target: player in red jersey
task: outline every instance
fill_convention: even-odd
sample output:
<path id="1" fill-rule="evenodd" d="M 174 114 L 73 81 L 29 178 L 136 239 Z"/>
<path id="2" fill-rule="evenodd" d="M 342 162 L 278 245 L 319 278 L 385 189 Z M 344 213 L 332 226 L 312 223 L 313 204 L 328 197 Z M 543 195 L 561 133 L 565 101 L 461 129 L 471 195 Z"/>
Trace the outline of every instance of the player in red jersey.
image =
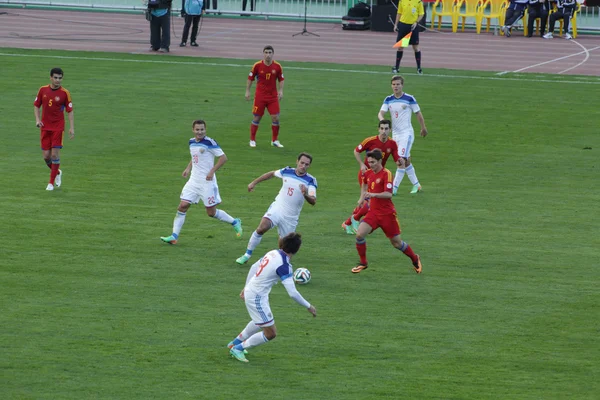
<path id="1" fill-rule="evenodd" d="M 61 86 L 64 71 L 60 68 L 53 68 L 50 72 L 50 85 L 44 86 L 40 88 L 34 102 L 34 113 L 36 121 L 36 126 L 40 128 L 41 148 L 43 152 L 43 157 L 47 165 L 51 169 L 50 178 L 46 190 L 51 191 L 55 187 L 60 187 L 62 182 L 62 172 L 59 168 L 60 164 L 60 150 L 63 146 L 63 137 L 65 124 L 64 113 L 66 110 L 69 120 L 69 136 L 71 140 L 75 137 L 74 128 L 74 122 L 73 107 L 70 92 Z M 40 107 L 43 107 L 41 119 L 40 118 Z"/>
<path id="2" fill-rule="evenodd" d="M 365 171 L 367 171 L 369 167 L 366 159 L 362 161 L 360 153 L 364 152 L 368 152 L 375 149 L 379 149 L 383 152 L 382 166 L 385 167 L 387 160 L 391 156 L 398 165 L 399 159 L 397 143 L 393 140 L 389 140 L 389 136 L 391 128 L 391 121 L 387 120 L 381 120 L 378 125 L 379 135 L 366 138 L 354 149 L 354 155 L 360 167 L 358 174 L 359 185 L 361 186 Z M 367 213 L 369 206 L 367 200 L 362 205 L 358 205 L 354 210 L 352 216 L 342 223 L 342 228 L 349 234 L 355 234 L 359 224 L 360 219 Z"/>
<path id="3" fill-rule="evenodd" d="M 359 200 L 360 205 L 366 198 L 370 198 L 370 208 L 367 214 L 361 222 L 356 233 L 356 246 L 360 259 L 360 263 L 352 269 L 352 273 L 359 273 L 369 267 L 366 256 L 366 242 L 365 237 L 377 228 L 381 228 L 394 247 L 402 252 L 411 259 L 416 274 L 422 273 L 422 267 L 420 256 L 414 253 L 410 246 L 400 238 L 401 231 L 394 204 L 392 201 L 393 179 L 391 172 L 383 167 L 382 162 L 383 154 L 378 148 L 367 153 L 367 159 L 370 169 L 365 172 Z"/>
<path id="4" fill-rule="evenodd" d="M 250 89 L 254 80 L 257 80 L 255 95 L 252 111 L 253 115 L 253 120 L 250 127 L 250 147 L 256 147 L 256 134 L 262 117 L 266 108 L 271 116 L 272 124 L 272 136 L 271 145 L 275 147 L 283 147 L 278 139 L 279 129 L 279 117 L 280 109 L 279 102 L 283 97 L 284 78 L 282 67 L 279 63 L 273 60 L 274 50 L 272 46 L 268 45 L 263 48 L 263 60 L 255 63 L 250 71 L 247 82 L 245 96 L 246 100 L 250 100 Z M 277 87 L 277 81 L 279 85 L 279 90 Z"/>

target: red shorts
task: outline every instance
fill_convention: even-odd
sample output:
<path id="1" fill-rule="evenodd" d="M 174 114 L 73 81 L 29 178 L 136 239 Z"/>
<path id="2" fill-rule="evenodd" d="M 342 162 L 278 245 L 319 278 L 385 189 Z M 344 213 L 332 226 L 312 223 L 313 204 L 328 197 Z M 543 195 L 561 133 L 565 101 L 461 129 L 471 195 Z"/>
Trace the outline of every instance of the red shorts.
<path id="1" fill-rule="evenodd" d="M 393 214 L 377 215 L 370 211 L 369 211 L 365 217 L 360 221 L 366 223 L 372 227 L 373 231 L 377 229 L 377 228 L 381 228 L 385 235 L 390 239 L 396 236 L 401 234 L 400 224 L 395 213 Z"/>
<path id="2" fill-rule="evenodd" d="M 41 141 L 41 150 L 49 150 L 52 148 L 63 148 L 63 137 L 64 131 L 48 130 L 41 129 L 40 139 Z"/>
<path id="3" fill-rule="evenodd" d="M 263 99 L 255 98 L 252 111 L 253 114 L 259 116 L 263 117 L 266 108 L 270 115 L 276 115 L 280 113 L 280 109 L 279 102 L 278 98 L 267 99 Z"/>
<path id="4" fill-rule="evenodd" d="M 363 183 L 364 171 L 361 169 L 359 169 L 358 174 L 358 178 L 359 186 L 361 186 L 362 188 Z"/>

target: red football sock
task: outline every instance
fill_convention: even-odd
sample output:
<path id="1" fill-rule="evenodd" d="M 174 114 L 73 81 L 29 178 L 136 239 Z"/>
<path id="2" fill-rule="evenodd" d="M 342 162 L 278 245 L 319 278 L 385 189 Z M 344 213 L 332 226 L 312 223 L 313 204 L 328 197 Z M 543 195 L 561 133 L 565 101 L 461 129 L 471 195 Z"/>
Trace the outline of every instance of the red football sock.
<path id="1" fill-rule="evenodd" d="M 250 140 L 255 141 L 256 137 L 256 134 L 259 126 L 257 124 L 251 123 L 250 130 Z"/>
<path id="2" fill-rule="evenodd" d="M 272 140 L 273 142 L 277 140 L 278 140 L 279 128 L 280 128 L 279 123 L 275 124 L 272 124 Z"/>
<path id="3" fill-rule="evenodd" d="M 358 210 L 354 212 L 353 217 L 356 221 L 359 221 L 362 217 L 366 215 L 369 210 L 369 204 L 368 202 L 364 202 L 363 206 Z"/>
<path id="4" fill-rule="evenodd" d="M 402 252 L 411 259 L 413 263 L 416 263 L 418 259 L 417 258 L 416 254 L 415 254 L 410 246 L 411 245 L 406 244 L 406 249 Z"/>
<path id="5" fill-rule="evenodd" d="M 60 164 L 54 164 L 54 162 L 51 166 L 50 182 L 48 183 L 54 184 L 55 180 L 55 177 L 58 175 L 59 169 Z"/>
<path id="6" fill-rule="evenodd" d="M 367 265 L 366 250 L 367 249 L 366 242 L 364 239 L 360 244 L 357 240 L 356 244 L 356 248 L 358 252 L 360 260 L 360 264 Z"/>

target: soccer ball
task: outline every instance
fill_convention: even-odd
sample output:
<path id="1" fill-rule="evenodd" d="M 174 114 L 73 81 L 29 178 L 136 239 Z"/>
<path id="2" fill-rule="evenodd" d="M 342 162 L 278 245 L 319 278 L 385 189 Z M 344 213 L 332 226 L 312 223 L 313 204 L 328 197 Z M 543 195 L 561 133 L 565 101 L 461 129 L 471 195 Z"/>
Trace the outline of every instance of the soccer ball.
<path id="1" fill-rule="evenodd" d="M 311 278 L 311 274 L 309 270 L 305 268 L 299 268 L 294 272 L 293 277 L 295 283 L 300 284 L 306 284 L 310 282 Z"/>

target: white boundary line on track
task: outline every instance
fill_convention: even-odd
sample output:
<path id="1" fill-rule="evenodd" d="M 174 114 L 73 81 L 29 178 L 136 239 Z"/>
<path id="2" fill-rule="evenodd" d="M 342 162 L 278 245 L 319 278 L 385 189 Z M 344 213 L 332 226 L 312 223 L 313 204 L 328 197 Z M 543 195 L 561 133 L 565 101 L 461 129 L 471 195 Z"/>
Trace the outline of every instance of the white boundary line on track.
<path id="1" fill-rule="evenodd" d="M 560 72 L 558 72 L 558 74 L 562 74 L 576 68 L 581 65 L 583 64 L 589 59 L 590 55 L 589 51 L 592 51 L 596 49 L 600 48 L 600 46 L 598 46 L 589 50 L 581 44 L 575 40 L 571 40 L 571 42 L 576 44 L 584 50 L 585 56 L 584 60 L 572 67 L 566 69 Z"/>
<path id="2" fill-rule="evenodd" d="M 49 55 L 5 53 L 0 52 L 0 56 L 12 57 L 45 58 L 72 60 L 104 61 L 117 62 L 146 63 L 156 64 L 185 65 L 199 65 L 225 67 L 234 67 L 249 68 L 252 64 L 242 64 L 202 62 L 156 60 L 116 58 L 104 57 L 84 57 Z M 512 77 L 476 76 L 441 74 L 427 74 L 422 77 L 428 76 L 440 78 L 459 79 L 488 80 L 517 81 L 532 81 L 530 77 L 524 77 L 520 78 Z M 286 70 L 297 70 L 348 73 L 371 74 L 392 75 L 388 72 L 332 68 L 316 68 L 285 66 Z M 534 82 L 549 83 L 563 83 L 600 85 L 600 78 L 596 77 L 590 77 L 590 80 L 569 80 L 563 79 L 559 80 L 545 79 L 535 79 Z M 412 73 L 406 73 L 402 75 L 409 75 L 422 76 Z M 130 53 L 129 54 L 143 55 L 147 53 Z M 599 47 L 589 50 L 593 50 Z"/>
<path id="3" fill-rule="evenodd" d="M 595 50 L 600 49 L 600 45 L 590 49 L 587 49 L 579 43 L 575 41 L 572 41 L 584 49 L 582 51 L 568 55 L 532 65 L 517 70 L 511 71 L 505 71 L 495 74 L 501 76 L 510 73 L 516 73 L 520 72 L 536 67 L 548 64 L 565 59 L 582 54 L 586 54 L 586 57 L 584 61 L 580 63 L 573 67 L 567 69 L 558 73 L 561 74 L 565 72 L 573 69 L 579 66 L 589 59 L 589 52 Z"/>

